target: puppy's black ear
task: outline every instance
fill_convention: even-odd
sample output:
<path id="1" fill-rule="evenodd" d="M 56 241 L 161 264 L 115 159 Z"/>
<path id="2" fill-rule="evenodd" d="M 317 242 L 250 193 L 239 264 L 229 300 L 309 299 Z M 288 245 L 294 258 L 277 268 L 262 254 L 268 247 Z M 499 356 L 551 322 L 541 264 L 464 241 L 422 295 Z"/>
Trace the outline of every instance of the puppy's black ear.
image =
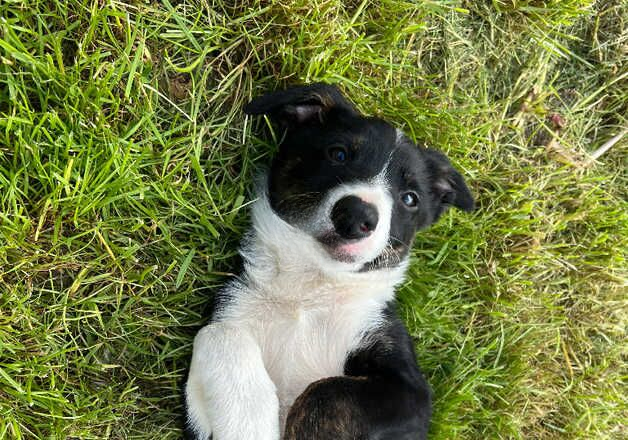
<path id="1" fill-rule="evenodd" d="M 355 115 L 355 110 L 351 103 L 345 98 L 335 86 L 322 83 L 315 83 L 309 85 L 290 88 L 285 90 L 272 92 L 254 99 L 244 107 L 245 113 L 252 115 L 264 114 L 270 116 L 273 121 L 288 127 L 312 123 L 324 123 L 331 112 L 347 112 Z"/>
<path id="2" fill-rule="evenodd" d="M 442 153 L 432 149 L 428 148 L 422 150 L 425 159 L 430 181 L 432 193 L 437 203 L 441 203 L 438 210 L 438 216 L 447 209 L 448 206 L 453 206 L 467 212 L 473 211 L 475 205 L 473 197 L 462 176 L 451 164 L 446 156 Z"/>

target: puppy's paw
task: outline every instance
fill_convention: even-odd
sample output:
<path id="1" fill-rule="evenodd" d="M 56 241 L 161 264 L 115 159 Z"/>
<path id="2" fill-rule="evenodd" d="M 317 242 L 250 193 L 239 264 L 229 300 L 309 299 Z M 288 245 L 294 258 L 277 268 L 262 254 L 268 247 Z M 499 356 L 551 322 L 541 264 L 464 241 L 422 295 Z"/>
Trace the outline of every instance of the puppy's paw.
<path id="1" fill-rule="evenodd" d="M 213 436 L 213 440 L 279 440 L 278 400 L 275 386 L 266 372 L 257 343 L 246 331 L 223 324 L 211 324 L 200 330 L 195 339 L 192 360 L 186 388 L 186 399 L 188 414 L 188 425 L 196 437 L 191 438 L 206 440 Z"/>

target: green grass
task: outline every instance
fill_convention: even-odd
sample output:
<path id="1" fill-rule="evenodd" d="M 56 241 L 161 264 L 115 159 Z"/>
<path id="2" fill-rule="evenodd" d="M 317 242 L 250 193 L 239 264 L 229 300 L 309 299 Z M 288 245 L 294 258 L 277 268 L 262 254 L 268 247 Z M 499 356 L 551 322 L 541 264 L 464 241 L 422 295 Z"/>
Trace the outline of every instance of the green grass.
<path id="1" fill-rule="evenodd" d="M 415 340 L 419 361 L 436 393 L 432 438 L 619 439 L 628 436 L 626 252 L 628 248 L 627 158 L 626 137 L 595 162 L 588 158 L 601 144 L 628 126 L 628 7 L 621 0 L 341 1 L 114 1 L 4 0 L 0 8 L 0 438 L 104 438 L 163 439 L 180 437 L 181 389 L 195 332 L 206 320 L 207 304 L 213 290 L 229 278 L 239 239 L 246 228 L 251 182 L 257 167 L 268 162 L 275 146 L 265 141 L 263 122 L 245 118 L 240 108 L 252 96 L 290 84 L 322 80 L 338 84 L 364 112 L 385 117 L 414 137 L 445 150 L 467 177 L 480 205 L 472 216 L 451 211 L 436 227 L 419 234 L 407 283 L 400 292 L 401 312 Z"/>

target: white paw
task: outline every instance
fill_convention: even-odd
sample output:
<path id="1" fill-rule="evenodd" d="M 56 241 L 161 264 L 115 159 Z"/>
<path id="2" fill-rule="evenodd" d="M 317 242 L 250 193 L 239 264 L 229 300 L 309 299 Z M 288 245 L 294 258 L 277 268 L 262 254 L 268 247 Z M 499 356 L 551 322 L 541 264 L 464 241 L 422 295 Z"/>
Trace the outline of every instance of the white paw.
<path id="1" fill-rule="evenodd" d="M 279 407 L 275 386 L 266 372 L 257 343 L 247 332 L 221 323 L 207 325 L 197 335 L 195 339 L 189 377 L 186 386 L 186 397 L 190 425 L 200 438 L 205 438 L 213 433 L 213 440 L 278 440 L 280 435 L 278 413 Z"/>

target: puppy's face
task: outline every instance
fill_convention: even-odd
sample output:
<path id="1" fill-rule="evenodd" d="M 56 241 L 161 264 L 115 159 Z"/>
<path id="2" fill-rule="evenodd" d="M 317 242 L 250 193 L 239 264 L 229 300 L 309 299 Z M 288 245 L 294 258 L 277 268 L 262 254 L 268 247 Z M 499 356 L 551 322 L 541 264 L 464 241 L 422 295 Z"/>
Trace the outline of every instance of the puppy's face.
<path id="1" fill-rule="evenodd" d="M 271 207 L 283 220 L 313 237 L 331 260 L 346 263 L 361 270 L 369 270 L 397 265 L 407 256 L 416 231 L 435 222 L 449 205 L 468 210 L 473 209 L 473 199 L 462 178 L 443 154 L 431 149 L 419 148 L 400 132 L 382 120 L 360 115 L 335 87 L 324 84 L 314 84 L 272 93 L 253 100 L 244 110 L 250 114 L 266 114 L 285 130 L 285 136 L 269 172 L 268 195 Z"/>

